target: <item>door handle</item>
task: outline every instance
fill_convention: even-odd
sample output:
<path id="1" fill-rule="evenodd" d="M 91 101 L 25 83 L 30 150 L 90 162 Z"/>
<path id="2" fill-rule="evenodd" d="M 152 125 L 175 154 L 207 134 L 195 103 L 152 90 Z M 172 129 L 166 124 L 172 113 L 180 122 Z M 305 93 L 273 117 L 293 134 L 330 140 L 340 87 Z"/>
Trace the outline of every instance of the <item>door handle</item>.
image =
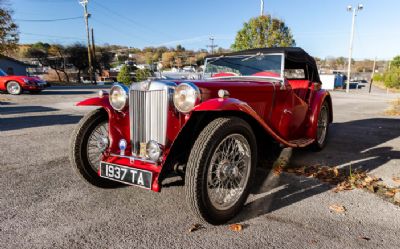
<path id="1" fill-rule="evenodd" d="M 293 114 L 292 111 L 288 110 L 289 109 L 284 109 L 284 111 L 282 111 L 286 114 L 288 114 L 292 115 Z"/>

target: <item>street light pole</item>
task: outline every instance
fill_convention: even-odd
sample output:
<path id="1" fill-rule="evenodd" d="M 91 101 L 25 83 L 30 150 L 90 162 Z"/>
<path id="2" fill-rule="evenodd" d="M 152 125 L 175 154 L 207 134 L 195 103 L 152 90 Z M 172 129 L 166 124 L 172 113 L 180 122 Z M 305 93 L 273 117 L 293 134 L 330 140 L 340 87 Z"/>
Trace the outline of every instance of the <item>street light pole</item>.
<path id="1" fill-rule="evenodd" d="M 264 0 L 261 0 L 261 10 L 260 15 L 263 16 L 264 14 Z"/>
<path id="2" fill-rule="evenodd" d="M 89 14 L 87 9 L 88 1 L 90 0 L 80 0 L 79 3 L 83 6 L 84 10 L 84 16 L 86 29 L 87 35 L 87 40 L 88 54 L 89 72 L 90 82 L 93 83 L 93 77 L 92 73 L 93 73 L 92 61 L 91 48 L 90 35 L 88 17 L 89 19 Z"/>
<path id="3" fill-rule="evenodd" d="M 348 77 L 347 81 L 346 92 L 349 93 L 350 87 L 351 69 L 351 65 L 353 49 L 354 36 L 355 26 L 355 19 L 358 11 L 360 11 L 363 9 L 363 5 L 361 4 L 359 4 L 356 9 L 351 6 L 348 6 L 347 9 L 348 11 L 352 11 L 352 23 L 351 30 L 350 45 L 349 49 L 348 68 Z"/>

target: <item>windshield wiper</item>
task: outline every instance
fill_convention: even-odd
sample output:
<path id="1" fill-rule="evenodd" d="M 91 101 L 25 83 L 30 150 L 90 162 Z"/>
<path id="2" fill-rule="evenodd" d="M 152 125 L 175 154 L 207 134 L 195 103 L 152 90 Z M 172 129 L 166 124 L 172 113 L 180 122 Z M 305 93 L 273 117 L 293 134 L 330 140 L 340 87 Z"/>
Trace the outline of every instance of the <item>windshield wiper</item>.
<path id="1" fill-rule="evenodd" d="M 241 60 L 243 63 L 243 61 L 247 61 L 248 60 L 259 56 L 263 56 L 264 54 L 260 52 L 258 52 L 258 53 L 252 56 L 247 57 Z"/>

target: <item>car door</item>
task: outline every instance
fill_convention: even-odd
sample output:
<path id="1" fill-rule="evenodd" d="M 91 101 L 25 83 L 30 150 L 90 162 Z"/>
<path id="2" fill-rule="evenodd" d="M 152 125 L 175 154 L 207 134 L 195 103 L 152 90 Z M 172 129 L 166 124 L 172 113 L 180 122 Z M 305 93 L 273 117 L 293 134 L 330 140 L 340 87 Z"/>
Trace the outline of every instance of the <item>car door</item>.
<path id="1" fill-rule="evenodd" d="M 274 100 L 272 113 L 270 121 L 271 126 L 277 131 L 280 136 L 287 140 L 292 140 L 296 139 L 303 138 L 304 134 L 304 129 L 303 125 L 305 120 L 308 109 L 308 104 L 303 100 L 296 95 L 293 90 L 291 86 L 286 79 L 285 81 L 281 83 L 276 85 L 275 90 L 275 100 Z"/>

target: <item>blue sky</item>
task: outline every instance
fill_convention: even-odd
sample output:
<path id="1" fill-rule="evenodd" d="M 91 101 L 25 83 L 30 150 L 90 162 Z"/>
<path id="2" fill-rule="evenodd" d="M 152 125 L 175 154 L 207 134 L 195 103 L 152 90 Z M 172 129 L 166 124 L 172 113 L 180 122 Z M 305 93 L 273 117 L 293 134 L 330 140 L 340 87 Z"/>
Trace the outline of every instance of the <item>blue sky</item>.
<path id="1" fill-rule="evenodd" d="M 204 48 L 209 43 L 208 36 L 213 34 L 218 45 L 227 48 L 232 44 L 237 31 L 241 28 L 244 22 L 260 13 L 260 0 L 101 0 L 89 0 L 90 24 L 95 30 L 96 43 L 103 44 L 117 44 L 133 47 L 156 46 L 160 45 L 173 46 L 180 44 L 187 48 L 194 49 Z M 346 6 L 350 4 L 354 6 L 361 2 L 366 7 L 357 16 L 354 50 L 354 57 L 360 59 L 377 57 L 383 59 L 388 59 L 400 54 L 400 0 L 394 0 L 283 0 L 265 0 L 265 12 L 284 20 L 291 29 L 298 46 L 302 47 L 312 55 L 324 58 L 328 56 L 348 56 L 351 21 L 351 13 L 346 11 Z M 39 41 L 67 44 L 78 41 L 85 42 L 85 31 L 83 19 L 78 19 L 59 22 L 32 22 L 23 20 L 65 18 L 81 16 L 83 11 L 77 0 L 8 0 L 15 12 L 14 17 L 19 25 L 21 34 L 21 43 L 31 43 Z"/>

